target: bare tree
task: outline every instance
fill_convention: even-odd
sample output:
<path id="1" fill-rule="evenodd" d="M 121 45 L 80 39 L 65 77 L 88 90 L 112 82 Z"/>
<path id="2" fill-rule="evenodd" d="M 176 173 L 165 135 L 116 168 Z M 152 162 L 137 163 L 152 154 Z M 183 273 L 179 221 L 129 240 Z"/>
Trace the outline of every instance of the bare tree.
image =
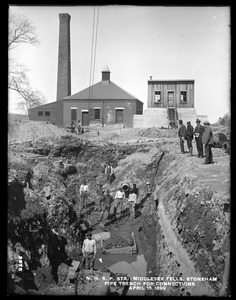
<path id="1" fill-rule="evenodd" d="M 29 70 L 25 65 L 19 64 L 14 60 L 13 59 L 9 59 L 8 81 L 8 88 L 13 89 L 11 90 L 16 90 L 16 81 L 18 86 L 22 86 L 22 88 L 20 89 L 23 89 L 23 86 L 28 85 L 29 85 L 29 80 L 27 76 L 27 73 Z"/>
<path id="2" fill-rule="evenodd" d="M 25 73 L 20 70 L 18 73 L 15 73 L 15 76 L 12 77 L 11 85 L 11 89 L 16 91 L 20 96 L 21 101 L 18 104 L 18 109 L 19 109 L 27 111 L 29 117 L 30 113 L 30 109 L 37 106 L 42 105 L 46 100 L 45 98 L 40 91 L 31 89 L 29 82 L 25 75 Z"/>
<path id="3" fill-rule="evenodd" d="M 18 109 L 27 111 L 28 116 L 30 116 L 30 109 L 34 107 L 36 107 L 43 104 L 46 101 L 45 98 L 40 91 L 33 91 L 29 89 L 22 91 L 22 94 L 18 91 L 23 99 L 22 101 L 18 102 Z"/>
<path id="4" fill-rule="evenodd" d="M 29 70 L 23 65 L 18 64 L 15 60 L 9 58 L 8 84 L 8 88 L 15 91 L 19 94 L 21 100 L 18 104 L 18 109 L 23 109 L 27 111 L 29 116 L 30 109 L 37 106 L 42 105 L 46 100 L 40 91 L 34 90 L 31 88 L 29 80 L 27 74 Z M 39 46 L 39 41 L 36 32 L 36 28 L 33 24 L 27 17 L 23 16 L 17 16 L 13 14 L 9 14 L 9 31 L 8 48 L 9 52 L 13 49 L 24 43 L 30 44 L 35 46 Z"/>
<path id="5" fill-rule="evenodd" d="M 9 33 L 8 46 L 8 50 L 11 50 L 19 46 L 20 44 L 25 43 L 37 46 L 39 45 L 39 41 L 36 32 L 36 28 L 33 24 L 27 17 L 23 16 L 17 16 L 13 14 L 9 14 Z"/>

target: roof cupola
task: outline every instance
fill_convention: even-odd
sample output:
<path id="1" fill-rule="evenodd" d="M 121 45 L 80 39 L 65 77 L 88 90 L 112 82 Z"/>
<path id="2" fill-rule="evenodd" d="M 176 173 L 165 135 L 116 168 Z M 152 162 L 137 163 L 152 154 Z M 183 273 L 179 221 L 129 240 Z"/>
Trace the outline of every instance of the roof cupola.
<path id="1" fill-rule="evenodd" d="M 106 81 L 110 82 L 110 71 L 107 65 L 103 68 L 102 73 L 102 81 Z"/>

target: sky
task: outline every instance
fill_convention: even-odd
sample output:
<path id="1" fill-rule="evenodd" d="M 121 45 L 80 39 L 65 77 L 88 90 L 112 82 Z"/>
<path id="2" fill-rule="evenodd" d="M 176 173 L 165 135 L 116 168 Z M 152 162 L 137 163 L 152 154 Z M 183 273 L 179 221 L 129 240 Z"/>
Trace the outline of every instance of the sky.
<path id="1" fill-rule="evenodd" d="M 71 95 L 88 87 L 92 83 L 101 82 L 101 70 L 107 65 L 111 73 L 110 80 L 143 102 L 145 110 L 147 106 L 147 83 L 151 75 L 153 80 L 176 79 L 195 79 L 195 107 L 198 115 L 207 115 L 210 122 L 215 122 L 221 117 L 230 112 L 231 54 L 230 7 L 226 6 L 216 7 L 212 6 L 180 7 L 114 5 L 99 6 L 99 14 L 95 21 L 95 25 L 98 19 L 96 54 L 94 61 L 94 77 L 91 83 L 91 59 L 94 6 L 9 6 L 9 12 L 18 15 L 24 15 L 34 23 L 40 43 L 38 47 L 27 44 L 23 44 L 9 52 L 9 56 L 15 59 L 18 63 L 23 64 L 29 69 L 28 77 L 33 88 L 40 91 L 46 98 L 46 103 L 56 102 L 59 29 L 59 13 L 68 13 L 71 17 L 70 25 L 71 37 Z M 21 113 L 16 109 L 19 98 L 15 92 L 9 91 L 8 112 L 13 113 Z"/>

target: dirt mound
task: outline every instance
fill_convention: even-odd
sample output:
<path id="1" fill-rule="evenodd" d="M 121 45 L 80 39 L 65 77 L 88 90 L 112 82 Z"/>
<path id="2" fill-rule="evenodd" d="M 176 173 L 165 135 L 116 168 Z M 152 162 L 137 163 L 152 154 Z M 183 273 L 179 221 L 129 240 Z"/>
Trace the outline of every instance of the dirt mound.
<path id="1" fill-rule="evenodd" d="M 58 128 L 57 126 L 38 121 L 26 121 L 19 123 L 15 122 L 9 123 L 9 125 L 8 138 L 9 142 L 15 142 L 30 141 L 42 138 L 46 138 L 50 139 L 50 138 L 63 134 L 67 134 L 66 129 L 62 128 Z"/>

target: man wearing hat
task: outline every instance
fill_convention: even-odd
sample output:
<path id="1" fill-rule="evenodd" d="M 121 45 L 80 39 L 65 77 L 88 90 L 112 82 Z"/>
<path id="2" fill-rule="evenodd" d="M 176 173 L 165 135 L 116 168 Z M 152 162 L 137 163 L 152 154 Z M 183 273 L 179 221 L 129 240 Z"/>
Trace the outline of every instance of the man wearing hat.
<path id="1" fill-rule="evenodd" d="M 197 125 L 194 130 L 194 133 L 196 144 L 197 149 L 198 153 L 198 157 L 204 158 L 203 157 L 203 150 L 202 135 L 205 129 L 200 123 L 201 121 L 198 119 L 196 119 L 196 123 Z"/>
<path id="2" fill-rule="evenodd" d="M 89 189 L 88 185 L 85 179 L 84 179 L 81 185 L 79 190 L 80 198 L 80 205 L 81 211 L 82 209 L 87 207 L 87 201 Z"/>
<path id="3" fill-rule="evenodd" d="M 112 165 L 110 161 L 106 164 L 108 165 L 105 167 L 105 174 L 107 178 L 107 180 L 109 183 L 110 184 L 112 183 L 112 179 L 114 174 L 114 167 L 113 169 Z"/>
<path id="4" fill-rule="evenodd" d="M 95 239 L 92 239 L 92 234 L 93 233 L 89 232 L 86 234 L 86 238 L 83 243 L 82 250 L 83 256 L 85 259 L 85 269 L 88 270 L 93 270 L 94 266 L 94 262 L 96 255 L 96 243 Z"/>
<path id="5" fill-rule="evenodd" d="M 104 192 L 102 183 L 99 183 L 98 181 L 96 190 L 97 198 L 98 198 L 97 201 L 97 205 L 96 210 L 102 210 L 101 204 L 102 206 L 102 200 L 104 196 Z"/>
<path id="6" fill-rule="evenodd" d="M 207 121 L 205 121 L 204 124 L 205 129 L 202 136 L 202 142 L 205 146 L 205 160 L 204 164 L 212 164 L 213 162 L 213 157 L 211 148 L 212 148 L 214 142 L 212 128 L 211 130 L 210 123 Z"/>
<path id="7" fill-rule="evenodd" d="M 189 156 L 192 156 L 193 154 L 192 139 L 193 141 L 193 132 L 194 130 L 193 126 L 192 126 L 190 121 L 187 122 L 186 135 L 187 145 L 189 149 Z"/>
<path id="8" fill-rule="evenodd" d="M 179 128 L 178 134 L 180 141 L 180 143 L 181 153 L 185 153 L 184 150 L 184 144 L 186 132 L 186 126 L 184 125 L 182 120 L 180 118 L 179 123 L 180 127 Z"/>
<path id="9" fill-rule="evenodd" d="M 107 219 L 109 217 L 110 213 L 111 204 L 113 200 L 113 198 L 110 194 L 110 192 L 108 188 L 105 192 L 105 193 L 102 199 L 101 200 L 101 204 L 100 206 L 102 211 L 100 219 L 101 221 L 106 210 L 108 213 Z"/>

